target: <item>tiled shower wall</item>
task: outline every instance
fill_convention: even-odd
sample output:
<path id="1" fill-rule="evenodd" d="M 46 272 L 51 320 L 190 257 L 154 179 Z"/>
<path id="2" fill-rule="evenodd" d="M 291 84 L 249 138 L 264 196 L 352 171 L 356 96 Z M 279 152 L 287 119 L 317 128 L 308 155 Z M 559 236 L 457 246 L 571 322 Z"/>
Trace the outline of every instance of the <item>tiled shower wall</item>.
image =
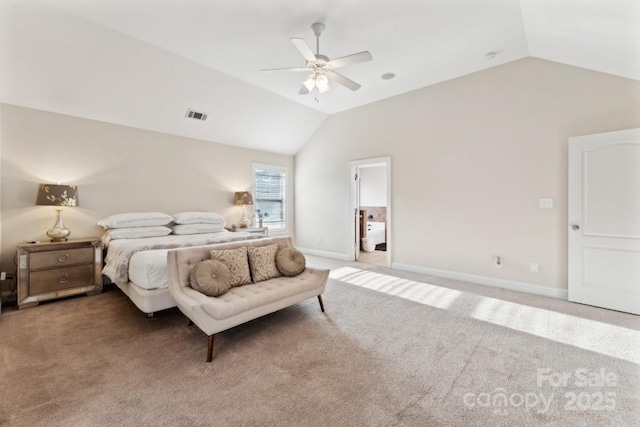
<path id="1" fill-rule="evenodd" d="M 361 206 L 359 209 L 367 211 L 367 217 L 373 216 L 373 219 L 366 218 L 366 221 L 382 222 L 386 222 L 386 207 Z"/>

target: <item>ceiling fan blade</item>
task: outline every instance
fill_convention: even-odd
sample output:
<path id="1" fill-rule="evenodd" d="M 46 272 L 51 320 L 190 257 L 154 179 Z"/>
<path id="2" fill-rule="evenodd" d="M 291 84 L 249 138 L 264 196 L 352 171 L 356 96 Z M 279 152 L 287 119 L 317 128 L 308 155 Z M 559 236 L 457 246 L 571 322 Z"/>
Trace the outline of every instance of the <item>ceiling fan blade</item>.
<path id="1" fill-rule="evenodd" d="M 299 95 L 305 95 L 309 93 L 310 92 L 308 88 L 303 84 L 300 89 L 299 91 Z"/>
<path id="2" fill-rule="evenodd" d="M 357 63 L 371 61 L 373 56 L 367 51 L 358 53 L 338 58 L 330 61 L 327 65 L 332 66 L 330 67 L 336 68 Z"/>
<path id="3" fill-rule="evenodd" d="M 331 79 L 353 91 L 357 90 L 362 86 L 357 83 L 334 71 L 330 70 L 325 70 L 326 76 Z"/>
<path id="4" fill-rule="evenodd" d="M 303 67 L 292 67 L 288 68 L 282 68 L 268 69 L 264 69 L 260 71 L 264 72 L 281 71 L 309 71 L 309 68 Z"/>
<path id="5" fill-rule="evenodd" d="M 307 61 L 317 61 L 317 58 L 305 40 L 301 38 L 291 38 L 291 40 L 294 45 L 302 54 Z"/>

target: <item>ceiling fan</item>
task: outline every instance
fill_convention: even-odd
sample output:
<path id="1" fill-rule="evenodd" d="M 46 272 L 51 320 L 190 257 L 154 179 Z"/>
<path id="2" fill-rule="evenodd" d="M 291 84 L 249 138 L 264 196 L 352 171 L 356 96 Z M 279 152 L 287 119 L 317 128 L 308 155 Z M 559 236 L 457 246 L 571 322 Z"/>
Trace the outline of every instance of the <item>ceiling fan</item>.
<path id="1" fill-rule="evenodd" d="M 334 71 L 334 69 L 344 66 L 372 60 L 372 55 L 367 51 L 362 52 L 330 60 L 327 56 L 320 54 L 319 43 L 320 36 L 325 28 L 325 25 L 321 23 L 313 23 L 311 27 L 316 37 L 316 51 L 315 55 L 305 40 L 301 38 L 291 38 L 292 43 L 302 54 L 306 60 L 306 67 L 300 67 L 269 69 L 262 70 L 263 72 L 278 71 L 302 71 L 311 73 L 305 81 L 300 89 L 299 94 L 304 95 L 309 93 L 317 86 L 319 94 L 326 93 L 329 89 L 329 79 L 330 79 L 354 91 L 358 90 L 361 86 L 357 83 Z"/>

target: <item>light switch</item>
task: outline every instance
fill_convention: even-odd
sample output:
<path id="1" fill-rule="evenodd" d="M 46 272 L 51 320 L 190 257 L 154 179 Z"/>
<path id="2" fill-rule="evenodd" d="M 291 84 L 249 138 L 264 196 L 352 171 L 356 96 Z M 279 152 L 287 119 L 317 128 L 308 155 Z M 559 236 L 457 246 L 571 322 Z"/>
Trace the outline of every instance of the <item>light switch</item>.
<path id="1" fill-rule="evenodd" d="M 547 208 L 545 209 L 553 208 L 553 198 L 540 198 L 539 200 L 539 204 L 540 208 Z"/>

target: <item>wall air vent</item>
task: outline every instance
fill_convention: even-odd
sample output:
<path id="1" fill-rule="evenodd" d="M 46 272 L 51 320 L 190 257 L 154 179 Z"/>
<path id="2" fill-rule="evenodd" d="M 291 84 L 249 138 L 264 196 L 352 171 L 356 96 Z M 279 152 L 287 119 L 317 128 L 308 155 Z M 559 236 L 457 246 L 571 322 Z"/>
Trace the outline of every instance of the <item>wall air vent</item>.
<path id="1" fill-rule="evenodd" d="M 198 112 L 194 110 L 188 109 L 187 111 L 186 118 L 189 118 L 197 120 L 204 121 L 207 119 L 208 114 L 202 112 Z"/>

